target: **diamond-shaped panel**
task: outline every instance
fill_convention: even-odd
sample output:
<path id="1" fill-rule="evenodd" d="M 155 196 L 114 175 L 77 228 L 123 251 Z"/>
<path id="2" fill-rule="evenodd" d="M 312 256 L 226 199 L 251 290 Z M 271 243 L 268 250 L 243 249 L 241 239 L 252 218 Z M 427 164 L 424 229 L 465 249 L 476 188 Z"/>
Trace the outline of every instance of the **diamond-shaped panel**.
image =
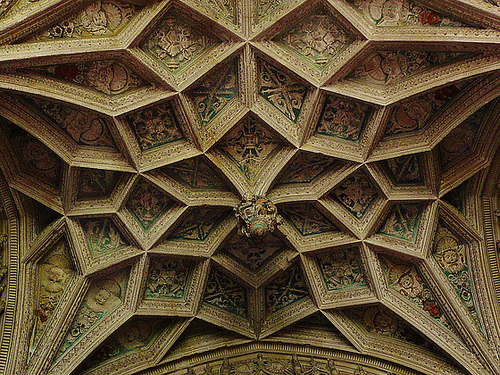
<path id="1" fill-rule="evenodd" d="M 82 168 L 80 172 L 80 178 L 78 187 L 77 198 L 80 199 L 97 199 L 109 197 L 109 196 L 115 188 L 119 178 L 119 172 L 86 168 Z"/>
<path id="2" fill-rule="evenodd" d="M 175 74 L 194 61 L 206 51 L 220 41 L 205 34 L 200 30 L 196 29 L 185 20 L 171 14 L 169 14 L 157 25 L 151 35 L 142 43 L 141 47 L 144 51 L 162 64 L 170 71 Z"/>
<path id="3" fill-rule="evenodd" d="M 218 69 L 192 88 L 186 94 L 191 100 L 203 126 L 208 124 L 231 100 L 237 96 L 239 92 L 238 75 L 238 69 L 237 62 L 234 61 L 228 65 Z"/>
<path id="4" fill-rule="evenodd" d="M 217 147 L 220 148 L 229 160 L 236 165 L 243 175 L 250 181 L 254 181 L 259 172 L 284 143 L 284 142 L 268 129 L 259 121 L 252 116 L 249 116 L 237 125 L 225 135 Z"/>
<path id="5" fill-rule="evenodd" d="M 112 253 L 117 252 L 121 249 L 128 247 L 129 243 L 120 231 L 109 217 L 99 218 L 82 220 L 82 227 L 85 233 L 92 255 L 96 257 Z"/>
<path id="6" fill-rule="evenodd" d="M 203 302 L 244 318 L 248 315 L 248 309 L 247 292 L 245 288 L 212 267 L 208 280 L 203 299 Z"/>
<path id="7" fill-rule="evenodd" d="M 276 42 L 295 52 L 300 56 L 308 60 L 320 69 L 329 63 L 354 40 L 335 20 L 332 16 L 329 11 L 322 7 L 320 7 L 302 19 L 296 24 L 289 29 L 274 38 Z"/>
<path id="8" fill-rule="evenodd" d="M 184 298 L 186 291 L 188 287 L 189 277 L 192 272 L 193 264 L 190 260 L 182 260 L 156 257 L 151 259 L 144 295 L 144 299 L 159 299 L 163 300 L 178 299 Z"/>
<path id="9" fill-rule="evenodd" d="M 134 189 L 127 201 L 126 207 L 129 211 L 139 223 L 146 232 L 161 215 L 174 205 L 174 201 L 171 199 L 163 192 L 152 184 L 143 179 L 141 179 Z"/>
<path id="10" fill-rule="evenodd" d="M 258 94 L 275 107 L 293 122 L 297 122 L 299 116 L 306 96 L 309 89 L 290 74 L 280 69 L 260 58 L 257 58 L 258 72 Z"/>
<path id="11" fill-rule="evenodd" d="M 334 251 L 318 253 L 315 258 L 321 273 L 323 283 L 328 291 L 342 290 L 348 288 L 366 287 L 365 273 L 358 248 L 346 248 L 344 249 L 338 249 Z"/>
<path id="12" fill-rule="evenodd" d="M 343 205 L 346 210 L 358 219 L 362 219 L 375 201 L 380 195 L 364 171 L 359 171 L 344 180 L 335 188 L 331 194 L 337 201 Z"/>
<path id="13" fill-rule="evenodd" d="M 352 100 L 330 95 L 328 95 L 315 131 L 318 134 L 355 142 L 359 140 L 362 131 L 369 117 L 372 108 L 366 104 Z"/>
<path id="14" fill-rule="evenodd" d="M 410 242 L 415 242 L 417 231 L 422 209 L 422 205 L 418 204 L 404 203 L 394 205 L 389 214 L 389 215 L 379 230 L 379 233 L 392 237 Z"/>
<path id="15" fill-rule="evenodd" d="M 162 145 L 184 139 L 184 136 L 180 127 L 172 106 L 170 102 L 164 102 L 127 115 L 126 114 L 125 118 L 135 134 L 140 147 L 142 151 L 146 151 Z"/>
<path id="16" fill-rule="evenodd" d="M 295 264 L 280 275 L 265 287 L 265 306 L 267 314 L 272 314 L 300 301 L 309 296 L 309 294 L 304 276 L 298 264 Z"/>

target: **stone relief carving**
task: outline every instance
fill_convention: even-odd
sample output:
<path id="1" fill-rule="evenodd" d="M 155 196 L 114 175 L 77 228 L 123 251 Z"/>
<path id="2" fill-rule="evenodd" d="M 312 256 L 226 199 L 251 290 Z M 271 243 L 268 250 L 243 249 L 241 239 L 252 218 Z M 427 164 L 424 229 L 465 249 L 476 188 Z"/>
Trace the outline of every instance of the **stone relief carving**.
<path id="1" fill-rule="evenodd" d="M 249 238 L 256 239 L 261 238 L 268 233 L 272 233 L 282 221 L 282 217 L 278 213 L 276 206 L 265 197 L 253 196 L 244 199 L 240 205 L 235 208 L 235 216 L 239 219 L 238 228 L 238 233 Z"/>

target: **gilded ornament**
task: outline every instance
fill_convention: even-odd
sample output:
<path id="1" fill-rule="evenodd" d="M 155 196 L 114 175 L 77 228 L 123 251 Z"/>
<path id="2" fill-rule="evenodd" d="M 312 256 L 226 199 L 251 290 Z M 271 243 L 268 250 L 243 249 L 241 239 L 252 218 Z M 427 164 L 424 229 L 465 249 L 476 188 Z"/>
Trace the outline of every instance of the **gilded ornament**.
<path id="1" fill-rule="evenodd" d="M 234 209 L 236 217 L 239 219 L 238 228 L 239 234 L 254 239 L 261 239 L 265 234 L 274 232 L 277 226 L 282 223 L 282 217 L 278 214 L 276 206 L 270 201 L 267 198 L 259 196 L 253 196 L 251 197 L 247 197 Z"/>

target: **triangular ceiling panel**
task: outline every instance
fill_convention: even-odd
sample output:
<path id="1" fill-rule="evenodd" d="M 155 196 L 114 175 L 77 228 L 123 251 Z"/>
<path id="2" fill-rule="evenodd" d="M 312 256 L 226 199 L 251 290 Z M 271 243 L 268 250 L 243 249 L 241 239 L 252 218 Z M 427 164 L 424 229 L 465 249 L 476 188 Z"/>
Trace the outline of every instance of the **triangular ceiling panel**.
<path id="1" fill-rule="evenodd" d="M 81 221 L 82 228 L 84 232 L 93 257 L 97 257 L 114 254 L 117 255 L 117 254 L 130 246 L 128 241 L 109 217 L 103 217 L 105 218 L 89 219 L 85 219 Z"/>
<path id="2" fill-rule="evenodd" d="M 115 171 L 103 170 L 98 169 L 82 168 L 80 172 L 80 180 L 78 186 L 77 199 L 83 200 L 96 199 L 108 198 L 115 188 L 120 177 L 120 173 Z"/>
<path id="3" fill-rule="evenodd" d="M 406 241 L 411 242 L 415 242 L 423 208 L 421 204 L 411 203 L 401 203 L 393 206 L 387 218 L 380 228 L 378 233 Z"/>
<path id="4" fill-rule="evenodd" d="M 203 207 L 197 207 L 189 210 L 186 216 L 168 237 L 169 240 L 188 241 L 195 241 L 204 242 L 218 224 L 224 220 L 228 215 L 231 210 L 230 208 L 216 207 L 205 208 Z"/>
<path id="5" fill-rule="evenodd" d="M 280 206 L 280 213 L 291 222 L 294 227 L 299 231 L 302 236 L 307 236 L 317 234 L 333 232 L 338 230 L 334 223 L 310 203 L 294 203 Z"/>
<path id="6" fill-rule="evenodd" d="M 423 171 L 421 170 L 420 155 L 413 154 L 390 159 L 386 160 L 383 162 L 389 173 L 389 176 L 396 185 L 404 185 L 409 184 L 420 185 L 424 183 Z"/>
<path id="7" fill-rule="evenodd" d="M 283 170 L 277 181 L 277 186 L 283 185 L 305 183 L 311 183 L 322 174 L 335 166 L 338 162 L 336 159 L 320 154 L 305 152 L 299 152 L 289 163 Z"/>

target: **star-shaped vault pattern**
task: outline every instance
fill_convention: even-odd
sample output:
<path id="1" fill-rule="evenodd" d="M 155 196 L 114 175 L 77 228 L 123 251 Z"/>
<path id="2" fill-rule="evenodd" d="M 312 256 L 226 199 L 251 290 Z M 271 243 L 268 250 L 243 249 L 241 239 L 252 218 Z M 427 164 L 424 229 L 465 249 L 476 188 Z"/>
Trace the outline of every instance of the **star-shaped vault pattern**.
<path id="1" fill-rule="evenodd" d="M 483 0 L 239 0 L 46 0 L 0 0 L 0 317 L 0 373 L 38 375 L 142 374 L 203 375 L 263 374 L 328 375 L 492 375 L 500 373 L 499 276 L 495 240 L 500 239 L 497 219 L 500 200 L 494 201 L 500 173 L 500 158 L 496 154 L 500 141 L 500 9 L 497 1 Z M 264 196 L 274 203 L 284 222 L 258 242 L 239 235 L 233 209 L 245 196 Z"/>

